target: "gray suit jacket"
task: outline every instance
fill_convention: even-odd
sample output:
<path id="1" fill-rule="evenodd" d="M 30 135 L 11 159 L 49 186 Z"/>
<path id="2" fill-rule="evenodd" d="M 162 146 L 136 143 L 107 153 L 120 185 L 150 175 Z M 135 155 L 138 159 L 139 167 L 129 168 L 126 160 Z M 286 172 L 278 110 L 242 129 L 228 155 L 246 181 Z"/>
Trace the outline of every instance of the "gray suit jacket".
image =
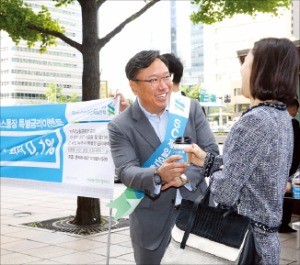
<path id="1" fill-rule="evenodd" d="M 170 230 L 170 226 L 173 225 L 170 219 L 171 214 L 174 208 L 174 204 L 176 195 L 176 188 L 172 187 L 166 190 L 161 192 L 158 196 L 154 196 L 155 185 L 153 180 L 154 168 L 142 168 L 141 166 L 156 149 L 161 143 L 152 126 L 140 108 L 137 99 L 132 105 L 113 119 L 108 125 L 111 150 L 117 173 L 123 184 L 128 187 L 144 191 L 146 195 L 142 200 L 134 211 L 130 216 L 130 230 L 132 241 L 136 244 L 150 250 L 155 250 L 160 244 L 163 238 Z M 213 134 L 210 129 L 207 121 L 198 101 L 192 99 L 190 110 L 189 119 L 185 131 L 184 136 L 190 136 L 195 144 L 196 143 L 205 150 L 218 155 L 218 148 Z M 203 176 L 203 169 L 192 165 L 187 168 L 186 172 L 193 191 L 189 191 L 186 187 L 181 187 L 180 191 L 183 198 L 194 200 L 198 195 L 203 194 L 207 186 Z"/>

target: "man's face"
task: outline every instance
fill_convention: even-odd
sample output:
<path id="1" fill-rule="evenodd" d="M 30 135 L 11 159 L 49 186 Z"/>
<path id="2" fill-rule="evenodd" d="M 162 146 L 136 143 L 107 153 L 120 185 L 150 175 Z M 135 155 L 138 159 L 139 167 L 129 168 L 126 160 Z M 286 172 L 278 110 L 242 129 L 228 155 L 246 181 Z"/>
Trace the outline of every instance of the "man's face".
<path id="1" fill-rule="evenodd" d="M 172 88 L 172 82 L 169 76 L 169 71 L 166 65 L 159 59 L 155 59 L 151 65 L 147 68 L 141 69 L 136 77 L 136 81 L 131 80 L 130 85 L 133 92 L 139 99 L 143 107 L 149 112 L 153 114 L 161 114 L 167 105 L 169 100 Z M 142 82 L 146 80 L 152 80 L 152 84 L 149 82 Z"/>
<path id="2" fill-rule="evenodd" d="M 295 117 L 296 117 L 296 116 L 298 113 L 298 108 L 295 106 L 288 106 L 287 109 L 290 115 L 290 116 Z"/>

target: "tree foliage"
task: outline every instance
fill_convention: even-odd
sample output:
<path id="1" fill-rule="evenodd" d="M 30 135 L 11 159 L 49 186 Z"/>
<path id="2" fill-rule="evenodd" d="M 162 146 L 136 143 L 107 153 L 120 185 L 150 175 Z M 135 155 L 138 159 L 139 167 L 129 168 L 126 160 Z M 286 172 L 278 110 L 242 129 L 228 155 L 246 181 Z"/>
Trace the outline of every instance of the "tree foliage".
<path id="1" fill-rule="evenodd" d="M 47 47 L 56 44 L 56 37 L 47 33 L 46 31 L 51 31 L 61 33 L 65 32 L 56 21 L 52 20 L 51 16 L 47 8 L 43 6 L 41 10 L 37 14 L 25 3 L 21 0 L 1 0 L 0 11 L 1 18 L 0 21 L 0 29 L 6 31 L 15 43 L 18 44 L 21 39 L 27 40 L 27 45 L 30 47 L 34 46 L 36 42 L 40 42 L 40 51 L 42 52 L 46 51 Z M 38 32 L 32 29 L 35 28 L 43 28 L 44 31 Z"/>
<path id="2" fill-rule="evenodd" d="M 54 103 L 63 103 L 78 102 L 79 100 L 76 93 L 74 92 L 69 96 L 64 95 L 62 92 L 62 88 L 54 84 L 50 84 L 45 92 L 45 96 L 46 96 L 49 102 Z"/>
<path id="3" fill-rule="evenodd" d="M 186 95 L 187 97 L 199 100 L 200 92 L 201 89 L 199 85 L 194 85 L 192 86 L 185 86 L 181 88 L 181 92 L 182 90 Z"/>
<path id="4" fill-rule="evenodd" d="M 236 14 L 247 14 L 253 16 L 260 12 L 265 13 L 270 13 L 276 15 L 278 15 L 279 10 L 282 8 L 288 8 L 291 4 L 291 0 L 193 0 L 192 3 L 198 6 L 199 10 L 195 12 L 193 12 L 190 18 L 194 24 L 201 23 L 207 24 L 211 24 L 222 21 L 223 19 L 232 17 Z"/>

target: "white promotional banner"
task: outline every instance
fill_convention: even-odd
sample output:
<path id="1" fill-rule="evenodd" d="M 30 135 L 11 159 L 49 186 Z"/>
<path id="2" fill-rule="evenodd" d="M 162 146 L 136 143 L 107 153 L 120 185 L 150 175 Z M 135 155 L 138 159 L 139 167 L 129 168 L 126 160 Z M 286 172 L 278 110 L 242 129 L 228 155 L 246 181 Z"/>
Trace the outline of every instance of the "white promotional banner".
<path id="1" fill-rule="evenodd" d="M 0 123 L 1 139 L 1 185 L 7 185 L 38 188 L 70 193 L 80 196 L 113 199 L 114 167 L 109 146 L 107 124 L 118 112 L 116 100 L 110 98 L 83 102 L 62 104 L 53 104 L 18 106 L 7 106 L 1 107 L 1 119 Z"/>

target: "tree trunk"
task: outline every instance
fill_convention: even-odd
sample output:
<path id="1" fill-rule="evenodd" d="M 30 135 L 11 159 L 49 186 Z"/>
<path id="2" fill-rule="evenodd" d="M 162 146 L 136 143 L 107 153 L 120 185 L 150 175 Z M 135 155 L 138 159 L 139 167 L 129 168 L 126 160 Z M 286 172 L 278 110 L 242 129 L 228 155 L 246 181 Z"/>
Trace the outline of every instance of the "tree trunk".
<path id="1" fill-rule="evenodd" d="M 99 56 L 100 48 L 98 44 L 99 39 L 98 36 L 98 10 L 95 6 L 97 1 L 81 1 L 82 17 L 82 32 L 83 36 L 82 43 L 83 68 L 82 85 L 82 100 L 85 101 L 99 99 L 100 91 L 100 61 Z"/>
<path id="2" fill-rule="evenodd" d="M 95 6 L 97 1 L 80 1 L 82 13 L 82 25 L 83 31 L 82 47 L 83 65 L 82 88 L 82 101 L 85 101 L 99 99 L 100 91 L 100 77 L 99 66 L 100 62 L 99 55 L 100 49 L 98 46 L 98 10 Z M 73 223 L 79 225 L 85 225 L 100 224 L 101 222 L 100 200 L 95 198 L 77 197 L 77 209 L 75 218 Z"/>
<path id="3" fill-rule="evenodd" d="M 101 222 L 100 199 L 99 201 L 99 199 L 83 197 L 78 196 L 77 199 L 77 206 L 76 215 L 73 221 L 71 222 L 77 225 L 82 225 L 86 226 L 87 225 L 100 224 Z"/>

